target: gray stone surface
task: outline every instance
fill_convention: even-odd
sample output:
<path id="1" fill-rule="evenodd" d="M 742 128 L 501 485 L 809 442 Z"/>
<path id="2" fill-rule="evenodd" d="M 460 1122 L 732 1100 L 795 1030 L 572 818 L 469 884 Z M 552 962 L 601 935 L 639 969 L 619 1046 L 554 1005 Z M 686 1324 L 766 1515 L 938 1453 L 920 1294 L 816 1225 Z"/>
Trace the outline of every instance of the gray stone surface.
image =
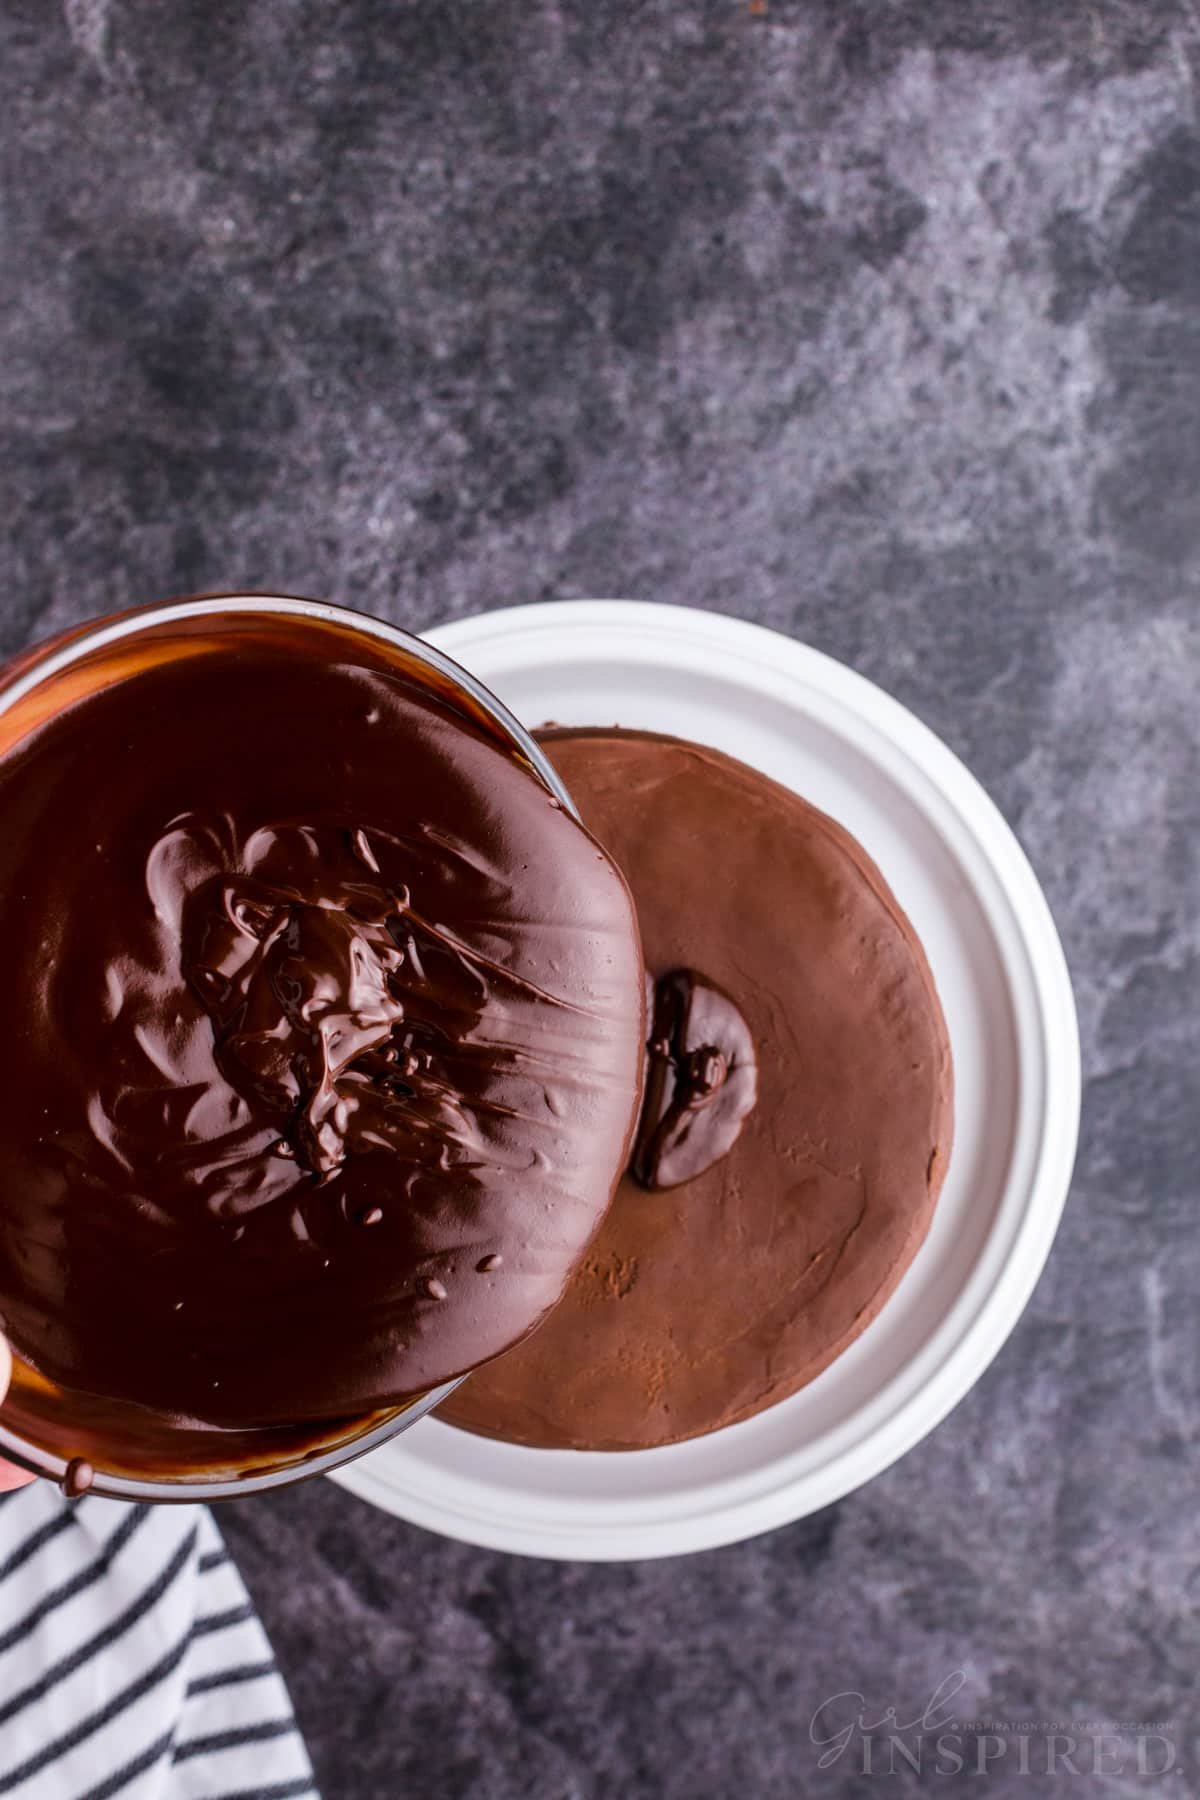
<path id="1" fill-rule="evenodd" d="M 275 1637 L 330 1800 L 841 1797 L 873 1792 L 856 1747 L 822 1773 L 807 1730 L 816 1703 L 843 1688 L 910 1717 L 947 1673 L 965 1670 L 960 1716 L 1174 1722 L 1182 1772 L 1163 1791 L 1200 1792 L 1196 1673 L 1200 1094 L 1196 1082 L 1200 372 L 1200 24 L 1193 0 L 771 0 L 507 1 L 9 0 L 0 14 L 2 648 L 85 614 L 178 590 L 249 585 L 328 594 L 414 626 L 501 602 L 614 592 L 728 610 L 803 637 L 881 681 L 944 735 L 995 793 L 1044 879 L 1075 970 L 1088 1081 L 1079 1171 L 1058 1244 L 1024 1321 L 976 1391 L 901 1465 L 825 1514 L 748 1545 L 688 1560 L 610 1569 L 511 1561 L 406 1529 L 322 1484 L 226 1509 L 222 1520 Z M 1134 1777 L 1058 1772 L 1039 1791 L 1125 1793 Z M 1014 1735 L 978 1792 L 1023 1793 Z"/>

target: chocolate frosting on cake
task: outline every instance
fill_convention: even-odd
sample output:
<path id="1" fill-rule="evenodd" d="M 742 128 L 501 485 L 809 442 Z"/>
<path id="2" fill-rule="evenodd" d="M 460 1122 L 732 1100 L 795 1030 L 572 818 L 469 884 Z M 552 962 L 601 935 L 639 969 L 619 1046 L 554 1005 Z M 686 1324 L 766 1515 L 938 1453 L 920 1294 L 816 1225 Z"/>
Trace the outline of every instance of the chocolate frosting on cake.
<path id="1" fill-rule="evenodd" d="M 230 614 L 117 641 L 0 718 L 0 1311 L 16 1351 L 50 1382 L 176 1419 L 234 1428 L 354 1416 L 421 1392 L 497 1354 L 530 1330 L 557 1300 L 600 1220 L 627 1154 L 643 1056 L 643 977 L 636 922 L 623 878 L 493 723 L 405 652 L 332 622 Z"/>
<path id="2" fill-rule="evenodd" d="M 528 1341 L 468 1379 L 439 1411 L 463 1427 L 529 1445 L 616 1450 L 667 1444 L 743 1419 L 796 1391 L 829 1364 L 880 1310 L 926 1235 L 952 1138 L 952 1077 L 947 1033 L 928 964 L 910 925 L 873 862 L 846 831 L 787 789 L 717 751 L 649 733 L 572 729 L 543 737 L 586 822 L 625 872 L 638 907 L 648 968 L 657 985 L 649 1041 L 650 1082 L 633 1168 L 563 1302 Z M 655 1060 L 670 1062 L 672 1095 L 655 1097 Z M 703 1093 L 679 1088 L 689 1069 L 702 1078 Z M 675 1099 L 676 1134 L 661 1132 Z M 715 998 L 696 1008 L 700 981 Z"/>

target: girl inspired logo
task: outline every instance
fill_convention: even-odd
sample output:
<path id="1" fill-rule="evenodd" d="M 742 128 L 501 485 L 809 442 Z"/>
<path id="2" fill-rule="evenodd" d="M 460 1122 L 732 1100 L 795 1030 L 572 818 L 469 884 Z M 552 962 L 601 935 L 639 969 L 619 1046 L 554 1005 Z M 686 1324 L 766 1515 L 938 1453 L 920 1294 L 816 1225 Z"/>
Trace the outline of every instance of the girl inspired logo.
<path id="1" fill-rule="evenodd" d="M 910 1771 L 935 1775 L 986 1774 L 996 1765 L 1022 1775 L 1136 1775 L 1145 1779 L 1179 1772 L 1170 1724 L 1075 1721 L 1071 1723 L 958 1718 L 953 1703 L 968 1681 L 961 1668 L 944 1678 L 918 1713 L 905 1717 L 891 1704 L 876 1712 L 860 1690 L 843 1690 L 822 1701 L 809 1720 L 809 1739 L 818 1752 L 817 1768 L 827 1770 L 846 1757 L 859 1773 L 892 1776 Z"/>
<path id="2" fill-rule="evenodd" d="M 906 1733 L 931 1734 L 953 1725 L 952 1701 L 966 1683 L 966 1671 L 956 1670 L 939 1684 L 924 1707 L 916 1716 L 906 1722 L 902 1721 L 895 1706 L 886 1706 L 876 1719 L 869 1716 L 865 1694 L 855 1690 L 846 1690 L 823 1701 L 813 1714 L 809 1727 L 810 1741 L 823 1751 L 817 1761 L 820 1769 L 830 1768 L 857 1743 L 863 1743 L 881 1734 L 889 1739 Z"/>

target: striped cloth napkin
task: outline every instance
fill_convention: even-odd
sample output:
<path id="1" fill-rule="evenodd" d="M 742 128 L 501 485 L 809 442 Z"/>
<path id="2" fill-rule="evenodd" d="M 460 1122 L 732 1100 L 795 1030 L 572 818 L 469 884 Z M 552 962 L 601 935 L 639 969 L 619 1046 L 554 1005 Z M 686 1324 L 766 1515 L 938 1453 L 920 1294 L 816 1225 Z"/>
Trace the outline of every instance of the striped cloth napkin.
<path id="1" fill-rule="evenodd" d="M 45 1482 L 0 1497 L 0 1797 L 29 1800 L 317 1800 L 312 1770 L 268 1641 L 210 1513 L 199 1507 L 127 1505 L 92 1497 L 67 1502 Z"/>

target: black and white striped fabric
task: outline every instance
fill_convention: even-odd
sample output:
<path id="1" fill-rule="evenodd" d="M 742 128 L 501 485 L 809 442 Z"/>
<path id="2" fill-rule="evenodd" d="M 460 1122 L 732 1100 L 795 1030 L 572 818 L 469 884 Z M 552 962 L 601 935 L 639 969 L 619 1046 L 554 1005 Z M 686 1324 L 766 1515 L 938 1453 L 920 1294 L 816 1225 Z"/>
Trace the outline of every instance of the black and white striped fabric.
<path id="1" fill-rule="evenodd" d="M 91 1497 L 69 1503 L 42 1481 L 0 1498 L 0 1797 L 31 1800 L 315 1800 L 312 1771 L 271 1648 L 210 1514 L 200 1507 L 131 1506 Z"/>

